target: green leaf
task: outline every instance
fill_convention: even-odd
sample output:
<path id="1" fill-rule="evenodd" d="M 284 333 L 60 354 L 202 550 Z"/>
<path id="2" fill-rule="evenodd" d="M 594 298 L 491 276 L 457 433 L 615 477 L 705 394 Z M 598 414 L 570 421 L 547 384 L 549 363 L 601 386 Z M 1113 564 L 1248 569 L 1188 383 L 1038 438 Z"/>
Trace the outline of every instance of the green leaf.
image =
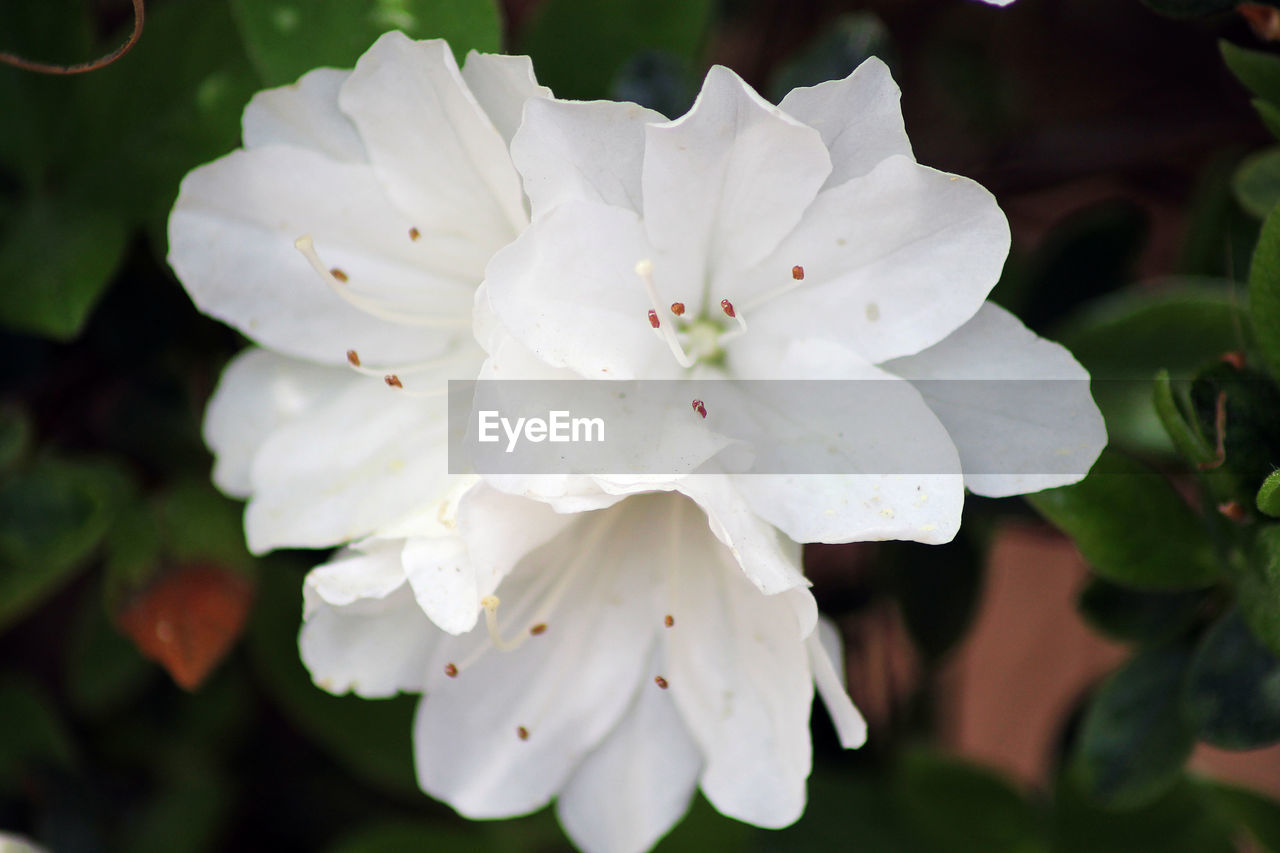
<path id="1" fill-rule="evenodd" d="M 1096 577 L 1091 579 L 1079 596 L 1077 604 L 1082 617 L 1098 631 L 1119 641 L 1147 644 L 1162 643 L 1176 638 L 1196 622 L 1206 603 L 1204 592 L 1147 592 L 1128 589 Z"/>
<path id="2" fill-rule="evenodd" d="M 233 0 L 232 5 L 244 45 L 263 81 L 271 87 L 291 83 L 307 71 L 322 66 L 349 68 L 382 34 L 397 29 L 416 39 L 446 38 L 460 63 L 471 48 L 486 53 L 500 50 L 501 26 L 496 0 Z"/>
<path id="3" fill-rule="evenodd" d="M 1254 749 L 1280 740 L 1280 660 L 1255 638 L 1237 611 L 1232 610 L 1205 633 L 1190 663 L 1183 692 L 1183 699 L 1186 717 L 1197 728 L 1200 739 L 1224 749 Z"/>
<path id="4" fill-rule="evenodd" d="M 29 416 L 23 407 L 16 403 L 0 404 L 0 474 L 6 472 L 22 460 L 29 451 L 32 443 L 33 429 Z"/>
<path id="5" fill-rule="evenodd" d="M 1280 599 L 1280 525 L 1268 524 L 1258 531 L 1252 553 L 1234 579 L 1237 587 L 1237 596 L 1243 618 L 1258 639 L 1275 654 L 1280 655 L 1280 608 L 1275 605 Z"/>
<path id="6" fill-rule="evenodd" d="M 1197 785 L 1182 777 L 1167 793 L 1151 804 L 1131 810 L 1115 811 L 1099 807 L 1082 792 L 1073 774 L 1065 774 L 1055 787 L 1053 819 L 1054 850 L 1063 853 L 1177 853 L 1236 853 L 1231 824 L 1222 818 L 1217 802 Z"/>
<path id="7" fill-rule="evenodd" d="M 1256 499 L 1256 504 L 1260 512 L 1272 517 L 1280 518 L 1280 471 L 1273 471 L 1264 481 L 1259 489 Z"/>
<path id="8" fill-rule="evenodd" d="M 1187 416 L 1186 410 L 1190 408 L 1189 401 L 1184 404 L 1175 392 L 1168 371 L 1162 370 L 1157 373 L 1154 384 L 1153 401 L 1157 415 L 1176 449 L 1190 462 L 1197 465 L 1211 463 L 1216 457 L 1215 449 L 1200 431 L 1195 420 Z"/>
<path id="9" fill-rule="evenodd" d="M 101 594 L 95 589 L 84 596 L 66 648 L 64 674 L 67 696 L 73 708 L 81 715 L 99 716 L 119 710 L 138 696 L 151 679 L 154 670 L 139 654 L 133 644 L 115 629 L 108 619 Z"/>
<path id="10" fill-rule="evenodd" d="M 1268 102 L 1280 105 L 1280 56 L 1271 53 L 1238 47 L 1224 40 L 1219 42 L 1224 61 L 1235 76 L 1249 91 Z M 1223 5 L 1234 6 L 1235 2 L 1224 2 Z M 1185 0 L 1190 4 L 1198 0 Z"/>
<path id="11" fill-rule="evenodd" d="M 1280 201 L 1280 147 L 1273 147 L 1254 154 L 1244 159 L 1233 178 L 1233 188 L 1239 202 L 1244 209 L 1259 219 L 1265 219 Z"/>
<path id="12" fill-rule="evenodd" d="M 1280 390 L 1264 373 L 1247 367 L 1241 369 L 1224 361 L 1203 369 L 1191 384 L 1190 397 L 1201 433 L 1217 443 L 1220 438 L 1223 450 L 1222 464 L 1211 471 L 1229 491 L 1229 497 L 1244 505 L 1252 502 L 1260 485 L 1274 469 L 1274 461 L 1280 459 L 1280 398 Z M 1220 431 L 1218 420 L 1220 416 L 1226 418 Z"/>
<path id="13" fill-rule="evenodd" d="M 278 559 L 265 565 L 259 580 L 258 597 L 249 628 L 248 646 L 260 683 L 292 723 L 352 771 L 385 792 L 418 800 L 421 796 L 416 783 L 412 762 L 411 730 L 417 697 L 403 696 L 389 699 L 369 700 L 353 696 L 333 696 L 315 686 L 299 658 L 297 636 L 300 627 L 302 576 Z"/>
<path id="14" fill-rule="evenodd" d="M 0 267 L 6 271 L 6 285 L 0 289 L 0 323 L 9 328 L 65 341 L 76 337 L 123 260 L 129 234 L 128 226 L 112 213 L 70 199 L 40 196 L 29 200 L 0 235 Z"/>
<path id="15" fill-rule="evenodd" d="M 769 90 L 771 98 L 776 104 L 793 88 L 813 86 L 826 81 L 844 78 L 869 57 L 875 56 L 887 61 L 891 58 L 892 48 L 888 30 L 879 17 L 869 12 L 844 13 L 823 27 L 819 35 L 776 72 Z"/>
<path id="16" fill-rule="evenodd" d="M 1031 853 L 1049 850 L 1040 816 L 1009 782 L 992 772 L 968 763 L 915 750 L 904 756 L 895 782 L 900 802 L 908 820 L 922 836 L 951 853 Z"/>
<path id="17" fill-rule="evenodd" d="M 1274 136 L 1280 139 L 1280 107 L 1265 99 L 1257 98 L 1251 102 L 1263 123 Z"/>
<path id="18" fill-rule="evenodd" d="M 74 745 L 55 707 L 36 685 L 10 676 L 0 682 L 0 708 L 4 708 L 4 725 L 0 727 L 0 794 L 16 795 L 21 787 L 24 775 L 38 765 L 69 766 L 75 761 Z"/>
<path id="19" fill-rule="evenodd" d="M 1266 218 L 1251 264 L 1249 280 L 1249 294 L 1250 316 L 1258 349 L 1272 377 L 1280 377 L 1280 211 L 1274 211 Z"/>
<path id="20" fill-rule="evenodd" d="M 0 484 L 0 630 L 60 588 L 73 576 L 100 542 L 111 523 L 113 507 L 126 496 L 132 487 L 119 469 L 107 463 L 66 460 L 44 456 L 27 469 Z"/>
<path id="21" fill-rule="evenodd" d="M 1179 692 L 1191 655 L 1190 648 L 1182 643 L 1143 650 L 1105 681 L 1092 700 L 1085 714 L 1072 762 L 1083 791 L 1101 804 L 1118 809 L 1132 809 L 1155 801 L 1182 778 L 1182 768 L 1195 742 L 1194 732 L 1182 714 Z"/>
<path id="22" fill-rule="evenodd" d="M 700 82 L 687 60 L 666 52 L 645 50 L 632 56 L 617 73 L 610 91 L 610 99 L 636 103 L 668 116 L 681 116 L 690 108 L 697 95 Z"/>
<path id="23" fill-rule="evenodd" d="M 914 643 L 927 661 L 937 661 L 961 639 L 972 621 L 981 594 L 983 579 L 983 555 L 962 526 L 961 533 L 951 542 L 941 546 L 922 545 L 915 543 L 887 543 L 884 552 L 891 567 L 889 573 L 902 616 Z"/>
<path id="24" fill-rule="evenodd" d="M 1280 803 L 1259 793 L 1243 788 L 1211 780 L 1197 780 L 1197 785 L 1207 792 L 1208 796 L 1215 801 L 1222 813 L 1234 823 L 1245 828 L 1262 849 L 1271 853 L 1280 853 Z"/>
<path id="25" fill-rule="evenodd" d="M 159 501 L 157 506 L 161 532 L 162 552 L 172 563 L 209 563 L 251 574 L 257 563 L 247 550 L 241 517 L 244 506 L 218 493 L 205 479 L 184 481 L 173 486 Z"/>
<path id="26" fill-rule="evenodd" d="M 561 98 L 590 99 L 607 97 L 615 76 L 627 60 L 643 50 L 661 51 L 694 62 L 713 12 L 712 0 L 612 0 L 606 3 L 599 0 L 546 0 L 539 4 L 524 34 L 520 49 L 531 56 L 540 81 L 550 87 Z"/>
<path id="27" fill-rule="evenodd" d="M 857 853 L 933 853 L 934 848 L 924 840 L 913 825 L 913 815 L 901 806 L 898 786 L 886 785 L 883 772 L 837 773 L 819 766 L 809 780 L 806 812 L 797 823 L 782 830 L 756 834 L 755 843 L 746 848 L 757 853 L 804 853 L 845 849 L 848 844 L 850 826 L 857 826 Z M 669 838 L 672 843 L 659 846 L 658 853 L 693 853 L 722 848 L 719 842 L 736 824 L 723 818 L 717 823 L 706 821 L 706 831 L 699 837 L 691 837 L 683 821 Z"/>
<path id="28" fill-rule="evenodd" d="M 1105 451 L 1088 476 L 1079 483 L 1026 496 L 1040 514 L 1075 540 L 1083 555 L 1099 575 L 1122 586 L 1151 590 L 1193 589 L 1208 586 L 1218 580 L 1219 570 L 1201 521 L 1166 479 L 1137 461 L 1111 451 Z"/>

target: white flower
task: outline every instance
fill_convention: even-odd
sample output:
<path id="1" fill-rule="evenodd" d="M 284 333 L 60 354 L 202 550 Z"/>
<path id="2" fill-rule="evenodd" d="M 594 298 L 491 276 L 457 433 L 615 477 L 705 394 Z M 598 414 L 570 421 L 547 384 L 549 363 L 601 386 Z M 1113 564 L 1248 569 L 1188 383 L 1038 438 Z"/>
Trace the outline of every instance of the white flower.
<path id="1" fill-rule="evenodd" d="M 249 498 L 245 529 L 254 552 L 285 546 L 321 547 L 342 543 L 387 527 L 437 500 L 455 484 L 447 475 L 445 400 L 417 395 L 414 388 L 434 392 L 449 378 L 475 376 L 483 356 L 470 333 L 474 294 L 489 258 L 527 225 L 523 194 L 507 150 L 526 99 L 550 94 L 535 82 L 528 58 L 471 53 L 461 71 L 444 41 L 414 42 L 393 32 L 378 40 L 351 71 L 319 68 L 292 85 L 258 94 L 244 111 L 244 148 L 187 175 L 170 219 L 170 262 L 199 309 L 237 328 L 262 348 L 247 350 L 228 366 L 207 413 L 205 435 L 217 458 L 214 480 L 226 493 Z M 393 373 L 402 389 L 390 387 L 383 377 Z"/>
<path id="2" fill-rule="evenodd" d="M 879 433 L 877 459 L 930 455 L 932 473 L 923 475 L 732 476 L 733 490 L 748 509 L 800 542 L 901 538 L 933 543 L 948 541 L 958 528 L 964 488 L 998 497 L 1065 484 L 1083 477 L 1105 442 L 1104 424 L 1088 392 L 1088 375 L 1062 347 L 1039 338 L 986 298 L 1000 274 L 1010 244 L 1007 224 L 992 195 L 972 181 L 916 164 L 902 123 L 898 90 L 882 62 L 872 58 L 845 79 L 793 91 L 774 108 L 725 67 L 712 68 L 690 113 L 672 122 L 632 104 L 531 101 L 511 149 L 532 205 L 534 224 L 490 262 L 478 305 L 477 335 L 490 354 L 485 376 L 528 375 L 531 357 L 549 369 L 587 378 L 904 379 L 1070 380 L 1020 384 L 1016 395 L 996 383 L 924 384 L 895 396 L 892 415 L 900 428 Z M 517 492 L 556 500 L 554 489 L 526 479 L 501 484 Z M 605 491 L 632 490 L 641 484 L 603 479 Z M 848 400 L 851 419 L 858 416 L 858 400 Z"/>
<path id="3" fill-rule="evenodd" d="M 514 566 L 486 604 L 486 625 L 459 637 L 443 632 L 422 614 L 405 571 L 421 541 L 371 541 L 312 572 L 306 584 L 306 620 L 301 639 L 302 657 L 318 682 L 328 689 L 376 697 L 403 691 L 425 693 L 415 720 L 416 767 L 421 787 L 471 818 L 505 817 L 537 810 L 555 797 L 560 820 L 574 842 L 589 851 L 644 851 L 683 816 L 696 786 L 724 814 L 762 826 L 786 826 L 802 813 L 811 757 L 808 723 L 815 680 L 847 747 L 865 739 L 865 726 L 842 688 L 837 638 L 828 625 L 815 632 L 817 612 L 807 589 L 762 596 L 744 576 L 734 555 L 709 532 L 704 515 L 692 502 L 672 492 L 634 496 L 608 509 L 556 517 L 546 505 L 479 486 L 460 502 L 456 532 L 435 544 L 501 573 Z M 772 545 L 798 572 L 800 547 L 775 535 Z M 453 563 L 439 559 L 439 572 L 452 572 Z"/>

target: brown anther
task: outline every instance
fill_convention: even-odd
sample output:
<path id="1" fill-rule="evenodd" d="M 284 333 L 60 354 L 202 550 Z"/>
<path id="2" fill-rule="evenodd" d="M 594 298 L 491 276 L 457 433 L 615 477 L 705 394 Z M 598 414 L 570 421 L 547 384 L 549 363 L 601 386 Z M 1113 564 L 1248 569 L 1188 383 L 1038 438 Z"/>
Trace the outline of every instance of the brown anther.
<path id="1" fill-rule="evenodd" d="M 421 234 L 417 227 L 411 227 L 408 233 L 409 237 L 412 241 L 416 241 L 420 238 Z"/>
<path id="2" fill-rule="evenodd" d="M 388 386 L 396 388 L 403 388 L 402 382 L 396 374 L 389 374 L 384 377 L 384 381 Z"/>
<path id="3" fill-rule="evenodd" d="M 444 667 L 444 671 L 447 676 L 451 678 L 456 678 L 459 671 L 457 667 L 454 663 L 449 663 Z"/>
<path id="4" fill-rule="evenodd" d="M 1236 522 L 1241 522 L 1245 520 L 1247 516 L 1246 510 L 1239 502 L 1232 500 L 1218 505 L 1217 510 L 1225 517 Z"/>
<path id="5" fill-rule="evenodd" d="M 672 615 L 668 614 L 664 617 L 664 625 L 669 628 L 674 626 L 674 619 Z"/>
<path id="6" fill-rule="evenodd" d="M 344 283 L 348 281 L 349 279 L 348 275 L 341 269 L 336 267 L 330 269 L 330 274 L 337 280 Z"/>
<path id="7" fill-rule="evenodd" d="M 520 740 L 525 741 L 529 739 L 529 733 L 526 727 L 522 726 L 518 726 L 516 732 Z"/>
<path id="8" fill-rule="evenodd" d="M 669 684 L 667 680 L 663 676 L 657 675 L 654 680 L 656 685 L 660 688 L 664 690 L 668 688 Z"/>
<path id="9" fill-rule="evenodd" d="M 548 626 L 544 623 L 539 623 L 534 625 L 529 629 L 531 635 L 536 636 L 540 635 L 546 632 Z"/>
<path id="10" fill-rule="evenodd" d="M 354 349 L 346 351 L 346 357 L 348 362 L 353 366 L 357 367 L 361 366 L 361 362 L 357 352 Z"/>
<path id="11" fill-rule="evenodd" d="M 1246 361 L 1244 353 L 1240 351 L 1229 351 L 1224 353 L 1220 356 L 1220 360 L 1238 370 L 1244 369 L 1246 365 Z"/>
<path id="12" fill-rule="evenodd" d="M 676 316 L 682 316 L 685 312 L 685 305 L 681 302 L 673 302 L 670 307 L 671 312 Z"/>
<path id="13" fill-rule="evenodd" d="M 1237 10 L 1245 19 L 1258 37 L 1267 41 L 1273 41 L 1280 40 L 1280 10 L 1263 4 L 1246 2 L 1238 5 Z"/>
<path id="14" fill-rule="evenodd" d="M 793 279 L 798 281 L 804 279 L 805 273 L 803 266 L 796 265 L 793 266 L 791 271 Z"/>
<path id="15" fill-rule="evenodd" d="M 729 318 L 736 318 L 736 312 L 731 302 L 727 299 L 721 299 L 720 305 L 723 311 Z"/>
<path id="16" fill-rule="evenodd" d="M 696 399 L 692 401 L 692 409 L 704 419 L 708 416 L 704 405 L 701 400 Z"/>
<path id="17" fill-rule="evenodd" d="M 652 327 L 656 329 L 660 327 L 660 321 L 657 314 L 654 310 L 648 310 L 648 318 Z"/>

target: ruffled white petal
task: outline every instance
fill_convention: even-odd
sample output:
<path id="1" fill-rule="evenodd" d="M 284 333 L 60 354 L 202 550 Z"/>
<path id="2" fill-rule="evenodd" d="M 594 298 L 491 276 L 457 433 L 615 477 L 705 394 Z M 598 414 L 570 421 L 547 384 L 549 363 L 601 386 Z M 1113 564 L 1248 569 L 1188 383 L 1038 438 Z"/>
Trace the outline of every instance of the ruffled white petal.
<path id="1" fill-rule="evenodd" d="M 335 162 L 322 154 L 286 145 L 236 152 L 190 173 L 184 180 L 169 223 L 169 261 L 199 310 L 236 327 L 254 341 L 277 352 L 323 363 L 342 364 L 352 348 L 369 364 L 415 362 L 442 350 L 452 339 L 468 332 L 477 276 L 469 280 L 433 272 L 426 240 L 411 242 L 408 232 L 413 223 L 400 214 L 385 194 L 370 166 Z M 397 323 L 373 315 L 336 295 L 293 244 L 303 234 L 311 236 L 324 263 L 345 272 L 351 292 L 375 304 Z M 425 314 L 442 318 L 442 328 L 427 329 L 398 321 Z"/>
<path id="2" fill-rule="evenodd" d="M 896 155 L 911 157 L 913 152 L 905 130 L 900 107 L 900 91 L 885 64 L 878 57 L 869 57 L 846 78 L 824 82 L 815 86 L 794 89 L 784 97 L 779 106 L 785 112 L 819 131 L 830 152 L 832 171 L 824 184 L 827 189 L 869 172 L 883 160 Z"/>
<path id="3" fill-rule="evenodd" d="M 346 370 L 318 365 L 278 355 L 268 350 L 249 348 L 237 355 L 224 370 L 205 411 L 203 431 L 205 441 L 215 457 L 212 479 L 219 489 L 232 496 L 244 498 L 252 493 L 251 470 L 254 457 L 272 432 L 280 426 L 302 416 L 361 378 Z"/>
<path id="4" fill-rule="evenodd" d="M 883 161 L 869 173 L 820 194 L 792 235 L 742 283 L 742 302 L 752 326 L 751 335 L 794 336 L 801 333 L 849 346 L 873 364 L 913 353 L 939 342 L 975 314 L 1000 276 L 1009 247 L 1008 223 L 991 194 L 970 180 L 920 166 L 907 157 L 895 156 Z M 798 284 L 789 278 L 793 264 L 804 267 L 804 280 Z"/>
<path id="5" fill-rule="evenodd" d="M 345 551 L 335 560 L 310 572 L 304 586 L 304 623 L 299 639 L 300 655 L 317 685 L 333 693 L 353 692 L 370 699 L 401 693 L 422 691 L 428 667 L 438 634 L 414 601 L 400 564 L 400 543 L 382 543 L 368 552 Z"/>
<path id="6" fill-rule="evenodd" d="M 650 664 L 650 676 L 638 692 L 635 701 L 605 740 L 583 760 L 558 796 L 556 810 L 561 824 L 576 846 L 588 853 L 642 853 L 653 847 L 686 813 L 702 767 L 701 755 L 669 695 L 655 684 L 652 677 L 660 674 L 655 657 Z"/>
<path id="7" fill-rule="evenodd" d="M 355 122 L 372 163 L 392 198 L 421 231 L 452 235 L 452 241 L 433 248 L 456 271 L 469 273 L 478 280 L 489 257 L 519 231 L 526 221 L 519 181 L 500 133 L 469 90 L 446 42 L 439 40 L 414 42 L 398 31 L 384 34 L 360 59 L 338 96 L 341 108 Z"/>
<path id="8" fill-rule="evenodd" d="M 522 177 L 535 220 L 561 202 L 576 199 L 618 206 L 640 213 L 642 209 L 641 178 L 645 141 L 644 126 L 648 123 L 666 122 L 661 114 L 634 104 L 604 101 L 584 102 L 547 101 L 530 102 L 526 111 L 524 123 L 512 141 L 511 156 Z"/>
<path id="9" fill-rule="evenodd" d="M 647 125 L 642 181 L 645 230 L 655 250 L 653 261 L 656 282 L 697 315 L 702 308 L 734 294 L 737 273 L 767 256 L 799 221 L 831 170 L 831 161 L 819 133 L 789 117 L 764 100 L 730 70 L 716 65 L 707 75 L 702 90 L 688 114 L 666 125 Z"/>
<path id="10" fill-rule="evenodd" d="M 460 73 L 480 106 L 493 123 L 505 143 L 509 145 L 521 122 L 526 100 L 551 98 L 551 90 L 537 83 L 530 57 L 480 53 L 473 50 L 468 53 Z"/>
<path id="11" fill-rule="evenodd" d="M 242 119 L 244 147 L 250 149 L 273 145 L 287 145 L 311 149 L 338 161 L 357 163 L 368 162 L 365 150 L 354 125 L 338 108 L 338 93 L 351 71 L 327 68 L 320 68 L 303 75 L 296 83 L 256 93 L 246 107 Z"/>
<path id="12" fill-rule="evenodd" d="M 946 427 L 959 451 L 966 487 L 978 494 L 995 497 L 1026 493 L 1076 482 L 1086 474 L 1107 442 L 1104 421 L 1090 394 L 1088 374 L 1064 347 L 1035 335 L 1010 313 L 989 302 L 972 319 L 941 342 L 920 353 L 884 364 L 886 370 L 917 382 L 924 399 Z"/>

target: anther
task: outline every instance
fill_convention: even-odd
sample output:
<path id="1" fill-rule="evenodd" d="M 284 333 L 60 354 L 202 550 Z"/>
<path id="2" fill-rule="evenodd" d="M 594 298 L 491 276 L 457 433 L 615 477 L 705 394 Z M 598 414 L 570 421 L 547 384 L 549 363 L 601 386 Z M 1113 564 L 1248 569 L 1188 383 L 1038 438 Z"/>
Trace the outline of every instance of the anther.
<path id="1" fill-rule="evenodd" d="M 417 241 L 421 235 L 419 229 L 416 227 L 411 227 L 408 232 L 409 238 L 413 241 Z"/>
<path id="2" fill-rule="evenodd" d="M 692 409 L 704 419 L 708 416 L 704 405 L 702 401 L 698 399 L 694 399 L 692 402 Z"/>
<path id="3" fill-rule="evenodd" d="M 529 737 L 529 733 L 526 727 L 522 726 L 518 726 L 516 730 L 517 735 L 521 741 L 527 741 Z"/>
<path id="4" fill-rule="evenodd" d="M 727 299 L 721 299 L 720 305 L 724 313 L 731 318 L 735 318 L 736 316 L 735 310 L 731 302 Z"/>
<path id="5" fill-rule="evenodd" d="M 674 619 L 672 615 L 668 614 L 664 618 L 664 625 L 669 628 L 674 626 Z"/>
<path id="6" fill-rule="evenodd" d="M 657 675 L 654 680 L 656 685 L 660 688 L 664 690 L 668 688 L 669 684 L 667 680 L 661 675 Z"/>
<path id="7" fill-rule="evenodd" d="M 340 268 L 335 267 L 330 269 L 330 275 L 331 275 L 340 282 L 345 283 L 349 281 L 348 275 Z"/>
<path id="8" fill-rule="evenodd" d="M 459 671 L 457 667 L 454 663 L 448 663 L 444 668 L 445 675 L 451 678 L 456 678 Z"/>
<path id="9" fill-rule="evenodd" d="M 678 316 L 682 316 L 685 312 L 685 305 L 680 302 L 675 302 L 671 304 L 670 309 L 673 315 Z"/>
<path id="10" fill-rule="evenodd" d="M 655 310 L 648 310 L 648 318 L 651 326 L 655 329 L 660 328 L 660 321 Z"/>
<path id="11" fill-rule="evenodd" d="M 1234 500 L 1219 504 L 1217 508 L 1219 513 L 1230 520 L 1237 522 L 1241 522 L 1247 519 L 1247 513 L 1244 507 L 1238 502 Z"/>
<path id="12" fill-rule="evenodd" d="M 346 357 L 349 364 L 354 367 L 361 367 L 361 362 L 359 356 L 356 350 L 346 350 Z"/>
<path id="13" fill-rule="evenodd" d="M 653 266 L 651 260 L 643 259 L 635 264 L 635 272 L 640 277 L 650 304 L 648 315 L 651 326 L 660 334 L 679 364 L 683 367 L 688 368 L 693 366 L 694 361 L 684 350 L 670 326 L 662 327 L 658 318 L 657 311 L 661 303 L 652 276 Z"/>
<path id="14" fill-rule="evenodd" d="M 548 626 L 544 623 L 539 623 L 530 627 L 529 631 L 531 635 L 536 636 L 540 635 L 546 632 Z"/>
<path id="15" fill-rule="evenodd" d="M 397 375 L 393 374 L 389 374 L 384 377 L 384 381 L 389 387 L 398 388 L 403 388 L 403 384 Z"/>
<path id="16" fill-rule="evenodd" d="M 799 281 L 804 279 L 805 273 L 803 266 L 796 265 L 793 266 L 791 271 L 793 279 Z"/>

